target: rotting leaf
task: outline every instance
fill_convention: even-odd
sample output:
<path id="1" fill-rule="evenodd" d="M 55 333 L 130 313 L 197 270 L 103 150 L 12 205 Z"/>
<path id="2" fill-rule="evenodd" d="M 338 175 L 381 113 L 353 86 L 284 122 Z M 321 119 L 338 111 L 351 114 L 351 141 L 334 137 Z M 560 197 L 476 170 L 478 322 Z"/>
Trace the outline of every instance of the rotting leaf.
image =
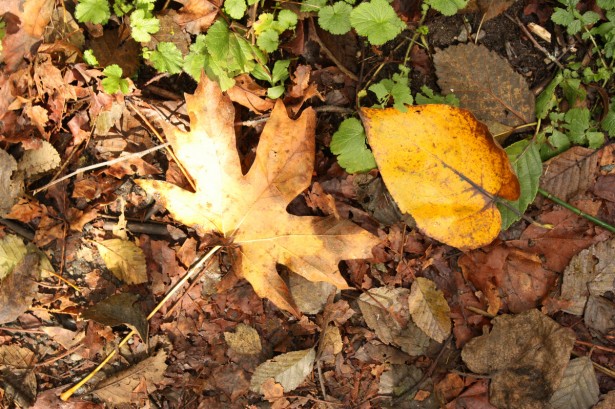
<path id="1" fill-rule="evenodd" d="M 581 357 L 570 360 L 559 385 L 557 389 L 551 398 L 550 403 L 554 409 L 587 409 L 592 407 L 598 402 L 600 391 L 598 383 L 591 359 L 587 357 Z"/>
<path id="2" fill-rule="evenodd" d="M 438 77 L 438 83 L 444 95 L 453 93 L 459 98 L 461 107 L 471 110 L 478 119 L 484 122 L 495 132 L 495 125 L 513 127 L 533 122 L 534 118 L 534 96 L 530 90 L 525 78 L 514 71 L 506 60 L 484 46 L 468 43 L 449 47 L 444 50 L 439 50 L 434 56 L 434 63 Z"/>
<path id="3" fill-rule="evenodd" d="M 561 297 L 562 298 L 571 302 L 570 306 L 564 310 L 570 314 L 579 315 L 583 314 L 587 300 L 590 295 L 595 296 L 602 296 L 608 291 L 613 291 L 615 284 L 615 260 L 612 258 L 615 253 L 615 238 L 607 241 L 597 243 L 575 255 L 565 269 L 562 282 Z"/>
<path id="4" fill-rule="evenodd" d="M 224 332 L 224 336 L 225 340 L 231 349 L 240 354 L 247 355 L 256 355 L 262 352 L 261 340 L 257 331 L 250 326 L 242 323 L 239 323 L 236 328 L 235 332 Z"/>
<path id="5" fill-rule="evenodd" d="M 24 187 L 23 182 L 23 175 L 17 173 L 17 164 L 14 158 L 9 154 L 3 150 L 0 150 L 0 217 L 6 216 L 23 192 Z"/>
<path id="6" fill-rule="evenodd" d="M 492 319 L 493 327 L 490 333 L 470 340 L 462 350 L 462 359 L 472 372 L 491 375 L 490 402 L 497 407 L 545 407 L 563 375 L 575 340 L 575 334 L 568 328 L 562 327 L 550 318 L 534 309 L 514 316 L 502 315 Z"/>
<path id="7" fill-rule="evenodd" d="M 99 242 L 94 242 L 98 249 L 100 254 L 106 265 L 118 279 L 128 284 L 140 284 L 146 282 L 147 278 L 145 258 L 143 251 L 132 242 L 119 239 L 112 239 Z"/>
<path id="8" fill-rule="evenodd" d="M 494 196 L 516 201 L 520 192 L 519 183 L 505 152 L 495 141 L 484 124 L 480 123 L 469 111 L 445 105 L 433 104 L 408 107 L 406 114 L 393 109 L 377 109 L 361 108 L 361 114 L 372 149 L 385 184 L 401 210 L 412 215 L 417 225 L 425 234 L 445 243 L 463 250 L 474 249 L 488 244 L 499 234 L 501 226 L 501 216 L 494 202 Z"/>
<path id="9" fill-rule="evenodd" d="M 267 379 L 272 378 L 284 388 L 284 392 L 290 392 L 299 386 L 312 371 L 316 353 L 314 348 L 304 350 L 294 351 L 280 355 L 261 364 L 256 368 L 251 379 L 250 388 L 253 391 L 262 394 L 262 385 Z"/>
<path id="10" fill-rule="evenodd" d="M 137 303 L 139 297 L 135 294 L 125 293 L 121 293 L 109 297 L 84 311 L 82 315 L 83 319 L 91 319 L 108 326 L 127 325 L 130 329 L 135 329 L 143 341 L 147 343 L 149 326 L 146 317 L 144 313 Z"/>
<path id="11" fill-rule="evenodd" d="M 540 181 L 540 187 L 555 196 L 565 201 L 568 201 L 578 194 L 586 192 L 594 183 L 598 167 L 599 155 L 597 155 L 595 150 L 579 146 L 575 146 L 555 157 L 550 159 L 544 163 L 544 173 Z"/>
<path id="12" fill-rule="evenodd" d="M 14 344 L 10 345 L 0 345 L 0 386 L 4 391 L 4 398 L 10 402 L 14 402 L 24 407 L 28 407 L 32 405 L 36 396 L 37 388 L 37 382 L 35 372 L 31 369 L 34 365 L 36 360 L 34 353 L 28 349 Z"/>
<path id="13" fill-rule="evenodd" d="M 38 149 L 29 150 L 25 151 L 18 165 L 20 171 L 24 172 L 26 178 L 35 180 L 47 172 L 55 169 L 60 165 L 61 159 L 56 149 L 48 141 L 42 141 L 42 146 Z"/>
<path id="14" fill-rule="evenodd" d="M 399 346 L 401 350 L 412 356 L 417 356 L 425 353 L 429 344 L 429 339 L 410 318 L 408 307 L 408 296 L 410 292 L 408 289 L 400 288 L 391 289 L 386 287 L 378 287 L 370 290 L 359 297 L 358 304 L 368 327 L 372 329 L 383 343 Z"/>
<path id="15" fill-rule="evenodd" d="M 155 388 L 154 384 L 162 381 L 164 373 L 167 367 L 166 361 L 166 352 L 161 349 L 153 356 L 147 358 L 140 362 L 113 375 L 97 384 L 95 388 L 92 392 L 100 399 L 109 404 L 113 404 L 117 405 L 123 403 L 139 401 L 139 393 L 134 391 L 144 379 L 149 390 L 153 390 Z"/>
<path id="16" fill-rule="evenodd" d="M 195 95 L 186 95 L 187 107 L 191 121 L 191 131 L 187 133 L 166 124 L 165 132 L 179 159 L 195 179 L 197 192 L 193 193 L 166 182 L 146 180 L 136 181 L 139 185 L 158 199 L 178 221 L 195 228 L 201 234 L 216 232 L 233 242 L 234 272 L 249 281 L 259 296 L 268 298 L 278 307 L 299 315 L 285 282 L 281 279 L 276 270 L 276 263 L 282 264 L 311 281 L 322 281 L 330 283 L 341 289 L 347 288 L 347 283 L 336 268 L 340 260 L 371 257 L 371 248 L 377 244 L 377 238 L 348 220 L 325 217 L 294 216 L 286 211 L 287 204 L 309 186 L 314 165 L 315 145 L 314 135 L 315 112 L 308 108 L 296 121 L 289 118 L 282 102 L 277 102 L 261 135 L 254 162 L 247 174 L 243 175 L 236 147 L 234 127 L 235 113 L 232 103 L 221 91 L 216 83 L 203 76 Z"/>
<path id="17" fill-rule="evenodd" d="M 428 279 L 418 276 L 411 286 L 411 292 L 408 299 L 409 305 L 409 310 L 414 322 L 428 336 L 441 344 L 450 334 L 451 328 L 450 309 L 445 298 L 443 293 L 437 289 L 434 282 Z"/>

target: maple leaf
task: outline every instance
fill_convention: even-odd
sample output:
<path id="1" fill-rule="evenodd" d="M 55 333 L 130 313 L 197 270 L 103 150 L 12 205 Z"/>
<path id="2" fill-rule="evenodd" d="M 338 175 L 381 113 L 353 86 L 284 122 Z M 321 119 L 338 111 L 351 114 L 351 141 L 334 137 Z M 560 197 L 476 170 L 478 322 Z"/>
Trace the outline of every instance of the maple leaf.
<path id="1" fill-rule="evenodd" d="M 231 248 L 235 255 L 234 272 L 249 281 L 258 295 L 269 299 L 278 307 L 300 315 L 286 285 L 276 271 L 276 264 L 281 264 L 311 281 L 322 281 L 330 283 L 341 289 L 349 288 L 337 268 L 339 260 L 371 257 L 371 248 L 379 242 L 376 237 L 349 221 L 329 217 L 295 216 L 286 211 L 287 204 L 310 185 L 315 153 L 315 112 L 309 108 L 296 120 L 289 119 L 282 101 L 277 102 L 261 135 L 254 162 L 247 173 L 243 176 L 237 151 L 234 130 L 235 111 L 232 103 L 215 82 L 203 77 L 194 95 L 186 95 L 187 108 L 190 114 L 191 132 L 185 132 L 165 124 L 165 133 L 177 156 L 195 179 L 196 192 L 190 192 L 167 182 L 148 180 L 137 180 L 139 185 L 163 204 L 175 219 L 196 229 L 199 234 L 217 233 L 235 244 Z"/>

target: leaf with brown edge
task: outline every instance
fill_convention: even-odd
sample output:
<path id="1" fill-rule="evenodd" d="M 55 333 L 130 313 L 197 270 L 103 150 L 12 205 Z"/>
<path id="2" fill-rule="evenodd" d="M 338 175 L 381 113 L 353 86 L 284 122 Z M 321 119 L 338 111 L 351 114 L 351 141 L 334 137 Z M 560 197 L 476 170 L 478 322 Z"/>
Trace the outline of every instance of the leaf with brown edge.
<path id="1" fill-rule="evenodd" d="M 360 112 L 379 170 L 388 189 L 401 211 L 412 215 L 419 229 L 429 236 L 462 250 L 474 249 L 489 244 L 499 233 L 501 226 L 501 216 L 494 202 L 495 197 L 516 200 L 520 193 L 520 186 L 505 152 L 496 142 L 485 125 L 480 122 L 467 110 L 444 105 L 434 105 L 410 106 L 405 114 L 393 108 L 385 109 L 362 108 Z"/>
<path id="2" fill-rule="evenodd" d="M 165 133 L 178 158 L 194 178 L 197 191 L 193 193 L 166 182 L 139 179 L 138 184 L 162 203 L 176 220 L 194 228 L 201 234 L 216 233 L 233 243 L 230 249 L 235 255 L 234 272 L 249 281 L 258 295 L 269 299 L 280 308 L 300 315 L 286 285 L 276 272 L 276 264 L 281 264 L 311 281 L 324 281 L 343 289 L 348 287 L 337 266 L 340 260 L 371 257 L 371 248 L 379 242 L 376 237 L 349 221 L 328 217 L 295 216 L 286 211 L 287 205 L 310 185 L 315 153 L 315 112 L 311 109 L 306 109 L 297 120 L 290 119 L 282 102 L 277 102 L 261 135 L 253 165 L 244 176 L 242 172 L 236 145 L 234 128 L 235 110 L 229 98 L 223 94 L 217 84 L 203 77 L 194 95 L 186 95 L 187 107 L 190 116 L 191 132 L 184 132 L 169 125 L 165 125 Z"/>

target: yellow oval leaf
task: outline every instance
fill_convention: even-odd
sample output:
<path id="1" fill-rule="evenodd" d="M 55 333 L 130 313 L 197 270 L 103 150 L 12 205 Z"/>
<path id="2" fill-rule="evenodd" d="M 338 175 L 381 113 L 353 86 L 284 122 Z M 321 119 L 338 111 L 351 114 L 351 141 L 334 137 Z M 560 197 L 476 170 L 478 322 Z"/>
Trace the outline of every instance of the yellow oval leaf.
<path id="1" fill-rule="evenodd" d="M 495 196 L 514 201 L 519 197 L 519 183 L 505 152 L 495 141 L 485 125 L 477 120 L 469 111 L 445 105 L 434 104 L 408 107 L 408 111 L 404 113 L 392 108 L 386 109 L 361 108 L 361 116 L 379 169 L 386 185 L 401 210 L 413 216 L 419 228 L 426 234 L 440 241 L 463 250 L 473 249 L 489 244 L 499 233 L 501 226 L 501 216 L 494 202 Z"/>

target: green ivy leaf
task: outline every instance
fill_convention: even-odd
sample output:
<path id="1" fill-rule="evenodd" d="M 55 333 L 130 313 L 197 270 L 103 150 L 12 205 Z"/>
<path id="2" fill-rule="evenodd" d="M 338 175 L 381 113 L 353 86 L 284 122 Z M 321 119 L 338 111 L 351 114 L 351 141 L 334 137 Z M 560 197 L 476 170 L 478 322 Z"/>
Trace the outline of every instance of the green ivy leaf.
<path id="1" fill-rule="evenodd" d="M 106 24 L 111 16 L 109 4 L 107 0 L 80 0 L 75 9 L 75 17 L 80 22 L 89 22 L 95 24 Z"/>
<path id="2" fill-rule="evenodd" d="M 174 43 L 168 42 L 159 42 L 156 49 L 157 50 L 148 52 L 146 57 L 157 71 L 162 72 L 166 72 L 170 74 L 176 74 L 182 71 L 183 60 L 181 52 Z"/>
<path id="3" fill-rule="evenodd" d="M 528 207 L 535 199 L 539 185 L 540 177 L 542 173 L 542 162 L 538 147 L 535 143 L 527 140 L 522 140 L 511 145 L 505 149 L 511 164 L 518 178 L 520 186 L 520 194 L 519 199 L 513 202 L 509 201 L 505 201 L 510 207 L 500 203 L 497 204 L 502 217 L 502 230 L 506 230 L 515 222 L 520 219 Z M 512 211 L 511 207 L 517 211 Z"/>
<path id="4" fill-rule="evenodd" d="M 269 53 L 273 52 L 278 49 L 279 43 L 279 36 L 278 32 L 272 29 L 267 29 L 260 34 L 257 39 L 257 46 L 262 50 Z"/>
<path id="5" fill-rule="evenodd" d="M 224 0 L 224 11 L 232 18 L 237 20 L 241 19 L 244 15 L 247 9 L 246 0 Z"/>
<path id="6" fill-rule="evenodd" d="M 103 73 L 106 77 L 101 82 L 102 87 L 105 92 L 109 94 L 114 94 L 119 91 L 126 95 L 129 91 L 129 85 L 127 80 L 122 78 L 123 71 L 118 65 L 114 64 L 106 67 L 103 71 Z"/>
<path id="7" fill-rule="evenodd" d="M 366 172 L 377 167 L 372 151 L 367 148 L 365 131 L 360 121 L 355 118 L 350 118 L 343 121 L 340 125 L 339 129 L 333 134 L 330 146 L 331 152 L 337 156 L 338 163 L 349 173 Z"/>
<path id="8" fill-rule="evenodd" d="M 393 39 L 404 30 L 406 26 L 403 21 L 399 18 L 390 4 L 385 0 L 372 0 L 369 2 L 364 2 L 352 10 L 350 17 L 351 26 L 356 30 L 359 35 L 366 36 L 369 42 L 374 45 L 381 45 Z"/>
<path id="9" fill-rule="evenodd" d="M 92 49 L 86 49 L 83 54 L 83 58 L 87 65 L 96 66 L 100 65 L 94 54 Z"/>
<path id="10" fill-rule="evenodd" d="M 340 35 L 345 34 L 351 30 L 350 17 L 352 6 L 346 3 L 340 1 L 331 6 L 326 6 L 320 9 L 318 13 L 318 23 L 321 28 L 328 31 L 333 34 Z"/>
<path id="11" fill-rule="evenodd" d="M 151 39 L 151 35 L 159 31 L 160 27 L 160 22 L 157 18 L 150 16 L 146 16 L 146 11 L 140 9 L 133 12 L 130 16 L 131 35 L 134 40 L 138 42 L 149 42 Z"/>
<path id="12" fill-rule="evenodd" d="M 466 7 L 469 0 L 426 0 L 425 3 L 434 9 L 446 16 L 451 16 L 455 14 L 460 10 Z"/>

